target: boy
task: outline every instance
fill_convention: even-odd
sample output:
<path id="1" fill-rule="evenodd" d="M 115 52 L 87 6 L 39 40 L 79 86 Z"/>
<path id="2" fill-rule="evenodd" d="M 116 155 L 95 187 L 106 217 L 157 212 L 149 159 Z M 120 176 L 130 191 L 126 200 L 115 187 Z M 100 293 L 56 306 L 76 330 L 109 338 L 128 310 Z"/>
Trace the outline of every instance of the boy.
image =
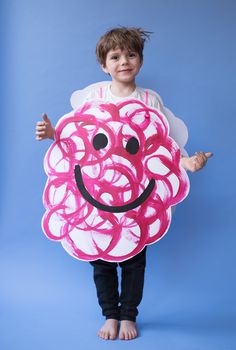
<path id="1" fill-rule="evenodd" d="M 146 259 L 146 247 L 144 250 L 132 258 L 119 263 L 113 263 L 100 260 L 90 262 L 94 269 L 94 279 L 97 290 L 99 304 L 106 319 L 105 323 L 97 335 L 104 339 L 115 339 L 118 334 L 118 323 L 120 320 L 119 338 L 126 340 L 134 339 L 137 335 L 136 323 L 136 317 L 138 313 L 137 308 L 141 301 L 143 290 Z M 105 85 L 99 93 L 96 85 L 88 94 L 86 100 L 98 98 L 98 94 L 104 100 L 115 103 L 132 98 L 138 99 L 153 107 L 160 109 L 164 112 L 162 104 L 155 93 L 151 91 L 136 87 L 135 79 L 143 63 L 143 51 L 145 40 L 149 38 L 149 33 L 139 28 L 129 28 L 124 27 L 113 29 L 104 34 L 100 39 L 97 45 L 96 50 L 97 58 L 104 72 L 110 75 L 112 80 L 111 83 Z M 182 157 L 181 164 L 187 170 L 194 172 L 201 169 L 206 163 L 208 158 L 213 155 L 210 153 L 199 152 L 191 157 Z M 45 113 L 43 115 L 43 122 L 38 122 L 36 128 L 36 139 L 41 140 L 48 138 L 54 139 L 54 129 Z M 118 287 L 117 267 L 118 265 L 122 268 L 121 294 L 119 296 Z"/>

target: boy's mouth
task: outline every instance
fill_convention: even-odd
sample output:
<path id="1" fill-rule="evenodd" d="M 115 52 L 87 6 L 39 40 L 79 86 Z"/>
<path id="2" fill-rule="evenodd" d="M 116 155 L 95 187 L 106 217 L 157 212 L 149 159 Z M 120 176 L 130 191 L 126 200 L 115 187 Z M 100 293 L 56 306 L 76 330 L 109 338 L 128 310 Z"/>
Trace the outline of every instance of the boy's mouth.
<path id="1" fill-rule="evenodd" d="M 155 184 L 155 180 L 153 179 L 150 180 L 147 186 L 141 194 L 133 201 L 127 204 L 122 205 L 120 206 L 106 205 L 97 201 L 96 199 L 92 197 L 85 187 L 84 184 L 82 176 L 81 169 L 79 165 L 76 165 L 74 170 L 77 187 L 84 199 L 86 200 L 92 205 L 98 209 L 108 212 L 119 213 L 134 209 L 142 204 L 150 195 L 154 188 Z"/>
<path id="2" fill-rule="evenodd" d="M 123 72 L 131 72 L 133 70 L 131 69 L 126 69 L 118 71 L 122 73 Z"/>

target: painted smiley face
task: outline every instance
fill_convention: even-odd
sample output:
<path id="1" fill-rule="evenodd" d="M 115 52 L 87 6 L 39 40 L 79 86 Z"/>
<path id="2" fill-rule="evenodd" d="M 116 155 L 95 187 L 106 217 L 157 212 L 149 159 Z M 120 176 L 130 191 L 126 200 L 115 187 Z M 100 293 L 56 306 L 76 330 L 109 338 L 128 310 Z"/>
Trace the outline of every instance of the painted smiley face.
<path id="1" fill-rule="evenodd" d="M 139 196 L 135 199 L 127 204 L 119 205 L 107 205 L 102 203 L 98 201 L 93 197 L 90 194 L 87 190 L 84 184 L 82 175 L 80 165 L 75 165 L 75 177 L 77 186 L 82 196 L 93 206 L 100 210 L 108 212 L 119 213 L 134 209 L 142 204 L 149 196 L 154 188 L 155 184 L 155 180 L 152 178 L 149 182 L 147 186 Z M 108 139 L 106 135 L 102 133 L 99 133 L 94 136 L 93 141 L 93 147 L 97 151 L 106 147 L 108 143 Z M 128 153 L 132 155 L 136 154 L 139 149 L 139 143 L 136 137 L 131 136 L 128 141 L 125 148 Z"/>
<path id="2" fill-rule="evenodd" d="M 145 245 L 153 243 L 162 237 L 168 229 L 171 219 L 171 206 L 175 205 L 186 197 L 189 188 L 188 179 L 185 172 L 180 166 L 180 152 L 178 147 L 168 135 L 168 124 L 164 117 L 159 111 L 149 108 L 141 102 L 136 100 L 130 100 L 116 105 L 97 102 L 87 103 L 78 110 L 62 118 L 56 128 L 56 141 L 50 148 L 45 158 L 45 169 L 48 175 L 48 180 L 44 193 L 44 205 L 47 210 L 43 218 L 42 225 L 45 233 L 51 239 L 60 241 L 69 254 L 81 260 L 95 260 L 99 258 L 109 261 L 120 261 L 125 260 L 135 255 L 143 249 Z"/>

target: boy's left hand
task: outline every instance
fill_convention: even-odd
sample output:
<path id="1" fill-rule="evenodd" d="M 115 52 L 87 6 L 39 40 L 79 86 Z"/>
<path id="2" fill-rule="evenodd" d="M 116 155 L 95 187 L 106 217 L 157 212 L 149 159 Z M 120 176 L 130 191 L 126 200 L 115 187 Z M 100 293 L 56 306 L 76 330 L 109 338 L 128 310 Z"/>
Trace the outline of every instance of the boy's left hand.
<path id="1" fill-rule="evenodd" d="M 187 170 L 194 172 L 201 170 L 206 164 L 208 159 L 209 158 L 213 156 L 213 153 L 211 152 L 197 152 L 191 157 L 183 157 L 181 160 L 181 165 Z"/>

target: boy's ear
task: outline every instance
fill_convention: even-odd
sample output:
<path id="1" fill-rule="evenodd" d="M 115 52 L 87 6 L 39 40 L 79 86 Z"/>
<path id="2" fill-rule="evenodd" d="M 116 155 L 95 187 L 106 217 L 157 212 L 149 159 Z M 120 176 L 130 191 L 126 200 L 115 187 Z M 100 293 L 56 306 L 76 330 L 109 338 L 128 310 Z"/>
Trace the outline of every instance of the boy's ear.
<path id="1" fill-rule="evenodd" d="M 108 70 L 107 70 L 106 66 L 102 65 L 101 64 L 101 69 L 107 74 L 109 74 Z"/>

